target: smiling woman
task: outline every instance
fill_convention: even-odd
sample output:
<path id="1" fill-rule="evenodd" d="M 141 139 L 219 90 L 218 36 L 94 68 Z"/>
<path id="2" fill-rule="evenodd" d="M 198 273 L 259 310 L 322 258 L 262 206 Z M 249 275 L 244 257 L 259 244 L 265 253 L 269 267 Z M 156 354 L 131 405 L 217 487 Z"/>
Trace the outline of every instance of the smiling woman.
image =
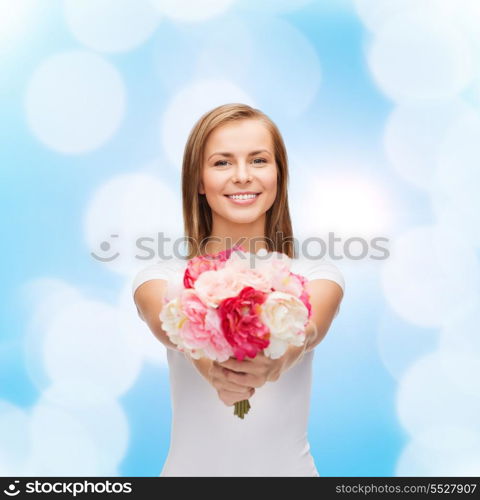
<path id="1" fill-rule="evenodd" d="M 139 314 L 154 334 L 167 348 L 173 408 L 170 449 L 160 476 L 318 476 L 307 437 L 313 349 L 326 334 L 342 300 L 344 285 L 343 276 L 333 264 L 323 261 L 309 261 L 294 255 L 287 189 L 288 178 L 287 155 L 281 135 L 274 123 L 260 111 L 242 104 L 225 104 L 203 115 L 191 131 L 185 149 L 182 174 L 182 187 L 185 234 L 188 238 L 188 258 L 216 253 L 239 244 L 252 253 L 281 252 L 292 258 L 291 271 L 306 278 L 312 309 L 312 316 L 306 330 L 306 341 L 303 346 L 290 346 L 281 358 L 271 359 L 262 353 L 240 361 L 231 358 L 221 364 L 206 358 L 194 359 L 188 354 L 180 351 L 163 330 L 159 318 L 164 299 L 173 299 L 182 288 L 186 262 L 182 259 L 163 260 L 140 271 L 134 279 L 132 291 Z M 251 400 L 253 409 L 245 420 L 232 417 L 231 405 L 246 399 Z"/>

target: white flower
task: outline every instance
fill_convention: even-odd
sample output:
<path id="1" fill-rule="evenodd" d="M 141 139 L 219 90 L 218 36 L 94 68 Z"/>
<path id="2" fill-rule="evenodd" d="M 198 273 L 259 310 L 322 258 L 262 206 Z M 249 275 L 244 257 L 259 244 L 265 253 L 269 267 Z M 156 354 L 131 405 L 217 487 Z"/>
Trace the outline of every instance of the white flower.
<path id="1" fill-rule="evenodd" d="M 276 291 L 268 295 L 266 302 L 262 305 L 261 320 L 270 329 L 270 343 L 268 347 L 264 349 L 264 354 L 275 360 L 283 355 L 289 345 L 301 346 L 305 339 L 305 326 L 308 320 L 308 310 L 301 300 L 290 294 Z"/>
<path id="2" fill-rule="evenodd" d="M 187 318 L 182 312 L 180 307 L 178 298 L 176 298 L 163 305 L 162 309 L 159 315 L 159 318 L 162 324 L 162 328 L 167 334 L 172 343 L 176 344 L 179 348 L 186 349 L 180 332 L 183 325 Z"/>

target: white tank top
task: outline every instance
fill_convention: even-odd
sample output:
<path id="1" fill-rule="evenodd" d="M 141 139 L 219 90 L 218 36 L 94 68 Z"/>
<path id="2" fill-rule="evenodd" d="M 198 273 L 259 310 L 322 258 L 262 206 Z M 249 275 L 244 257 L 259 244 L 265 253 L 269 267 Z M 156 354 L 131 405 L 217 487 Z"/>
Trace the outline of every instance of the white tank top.
<path id="1" fill-rule="evenodd" d="M 276 382 L 269 382 L 255 390 L 255 394 L 249 398 L 251 408 L 242 420 L 234 415 L 234 407 L 225 405 L 219 398 L 216 391 L 181 352 L 167 348 L 172 409 L 172 417 L 169 452 L 160 476 L 319 476 L 311 453 L 307 435 L 314 350 L 306 353 L 302 360 L 282 374 Z M 140 270 L 133 279 L 132 292 L 141 284 L 152 279 L 168 279 L 167 298 L 172 299 L 182 288 L 186 259 L 175 258 L 171 260 L 161 260 Z M 344 279 L 337 267 L 324 259 L 310 260 L 300 258 L 292 260 L 291 271 L 304 276 L 309 280 L 326 279 L 336 282 L 344 289 Z"/>

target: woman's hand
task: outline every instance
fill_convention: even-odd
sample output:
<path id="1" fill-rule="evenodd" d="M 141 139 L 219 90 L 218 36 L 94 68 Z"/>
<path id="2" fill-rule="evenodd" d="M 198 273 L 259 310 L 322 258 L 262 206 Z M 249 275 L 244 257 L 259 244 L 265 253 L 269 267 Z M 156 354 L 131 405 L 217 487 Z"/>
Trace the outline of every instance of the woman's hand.
<path id="1" fill-rule="evenodd" d="M 259 352 L 254 358 L 250 358 L 246 357 L 242 362 L 232 357 L 224 362 L 218 364 L 219 366 L 227 369 L 226 376 L 227 380 L 240 386 L 259 388 L 269 381 L 277 381 L 280 375 L 302 358 L 306 346 L 304 345 L 298 347 L 290 345 L 282 357 L 276 359 L 272 359 L 266 356 L 263 352 Z"/>
<path id="2" fill-rule="evenodd" d="M 222 402 L 228 406 L 232 406 L 237 402 L 250 398 L 255 392 L 254 387 L 247 385 L 241 385 L 228 379 L 227 370 L 226 370 L 216 362 L 206 358 L 196 359 L 192 358 L 190 355 L 186 354 L 186 356 L 209 383 L 213 386 Z"/>

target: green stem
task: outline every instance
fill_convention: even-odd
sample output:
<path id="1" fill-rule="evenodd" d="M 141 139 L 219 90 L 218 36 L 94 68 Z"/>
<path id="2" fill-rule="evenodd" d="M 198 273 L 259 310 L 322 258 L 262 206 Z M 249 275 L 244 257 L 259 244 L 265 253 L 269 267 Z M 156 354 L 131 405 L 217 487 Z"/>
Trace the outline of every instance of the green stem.
<path id="1" fill-rule="evenodd" d="M 247 414 L 251 406 L 248 399 L 237 402 L 236 402 L 234 406 L 235 407 L 234 414 L 243 419 L 245 414 Z"/>

